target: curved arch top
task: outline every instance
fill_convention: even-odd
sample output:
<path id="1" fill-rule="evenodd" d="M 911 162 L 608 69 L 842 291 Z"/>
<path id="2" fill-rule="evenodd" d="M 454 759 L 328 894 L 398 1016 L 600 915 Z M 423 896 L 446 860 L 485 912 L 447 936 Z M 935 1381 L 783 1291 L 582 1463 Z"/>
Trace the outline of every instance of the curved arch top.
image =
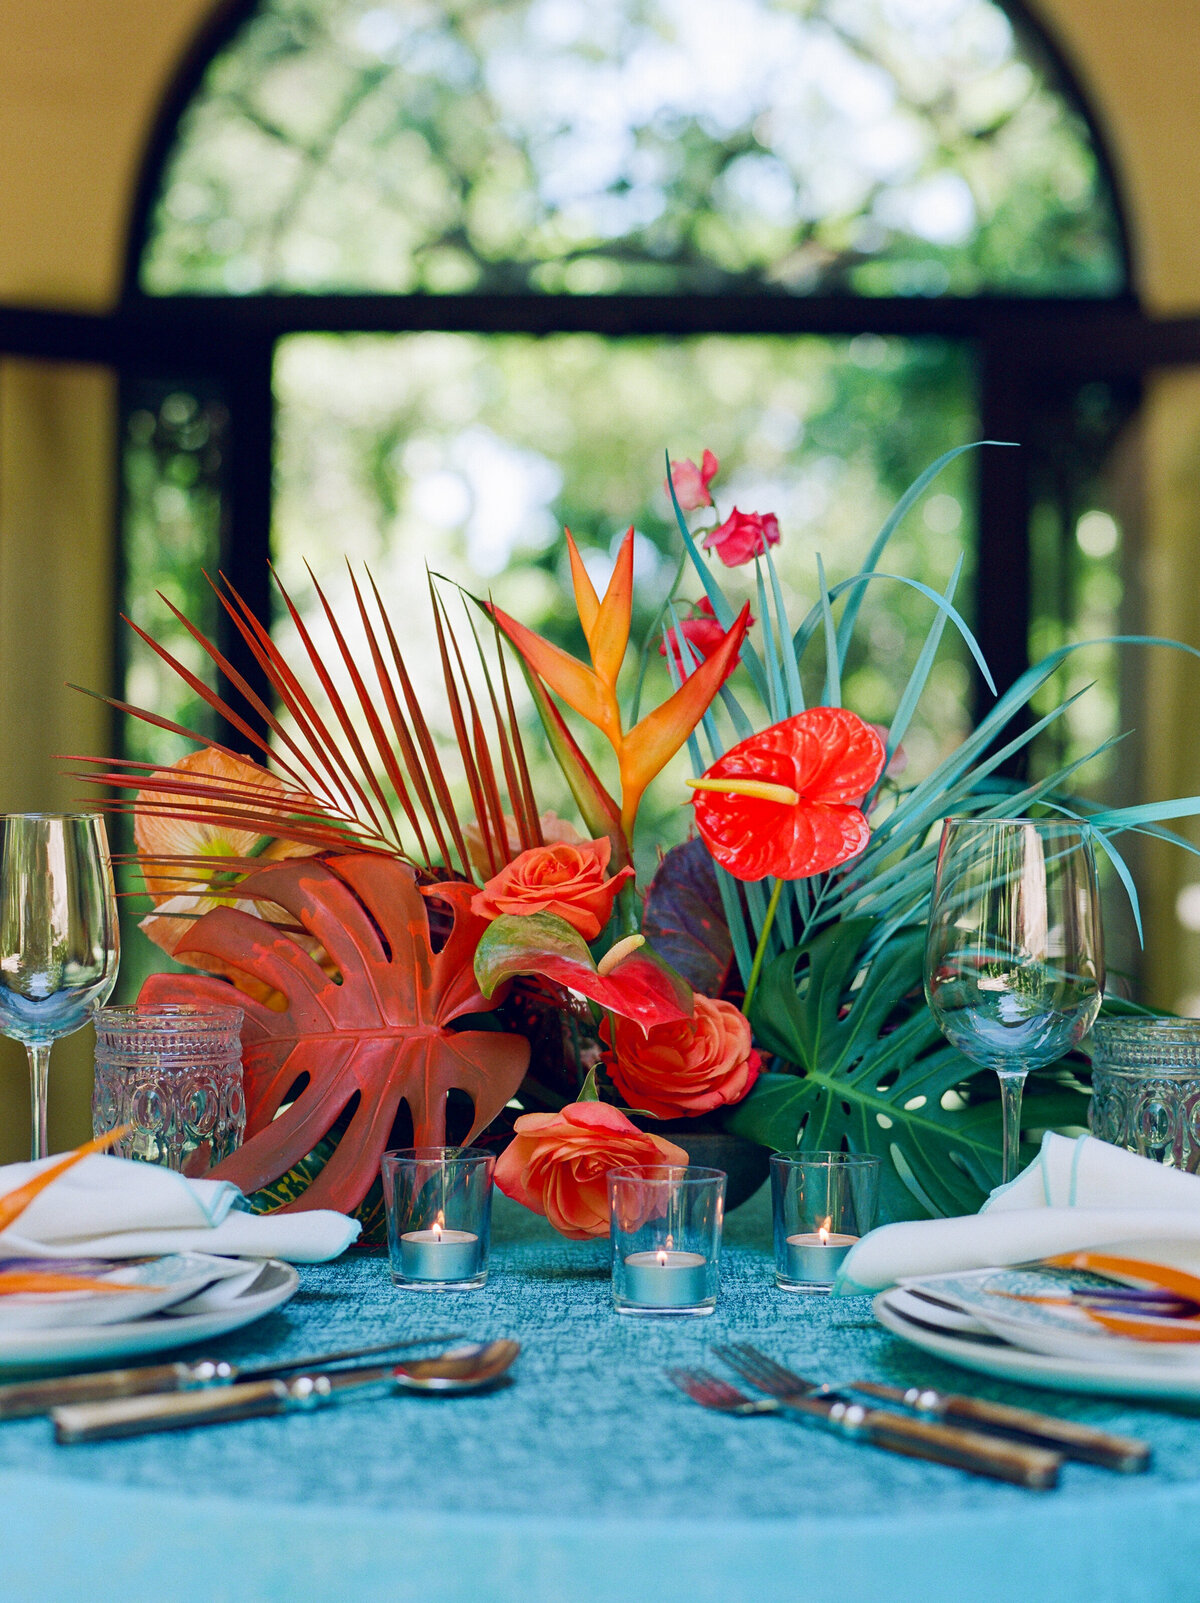
<path id="1" fill-rule="evenodd" d="M 143 172 L 126 285 L 130 293 L 547 292 L 1121 295 L 1130 289 L 1125 230 L 1105 150 L 1057 53 L 1036 33 L 1023 9 L 1014 15 L 989 0 L 333 0 L 237 0 L 221 7 L 175 82 Z"/>

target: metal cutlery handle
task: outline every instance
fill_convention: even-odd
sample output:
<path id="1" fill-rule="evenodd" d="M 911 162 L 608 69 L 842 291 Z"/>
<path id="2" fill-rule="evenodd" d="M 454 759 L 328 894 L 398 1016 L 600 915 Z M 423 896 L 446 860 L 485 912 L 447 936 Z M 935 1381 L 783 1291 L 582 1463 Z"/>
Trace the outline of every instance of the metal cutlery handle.
<path id="1" fill-rule="evenodd" d="M 851 1403 L 829 1403 L 797 1397 L 779 1400 L 782 1408 L 806 1418 L 824 1418 L 832 1428 L 885 1449 L 913 1457 L 939 1462 L 987 1477 L 1035 1489 L 1048 1489 L 1056 1485 L 1062 1456 L 1047 1449 L 991 1438 L 976 1432 Z"/>
<path id="2" fill-rule="evenodd" d="M 956 1394 L 947 1394 L 924 1388 L 906 1388 L 869 1382 L 854 1382 L 853 1390 L 872 1397 L 898 1402 L 926 1416 L 942 1420 L 955 1420 L 1016 1439 L 1047 1445 L 1071 1458 L 1128 1473 L 1141 1472 L 1150 1466 L 1151 1450 L 1145 1442 L 1099 1430 L 1084 1424 L 1017 1407 Z"/>
<path id="3" fill-rule="evenodd" d="M 56 1440 L 65 1445 L 283 1413 L 302 1404 L 296 1393 L 302 1389 L 297 1381 L 267 1380 L 205 1391 L 139 1395 L 115 1400 L 58 1407 L 52 1411 Z M 302 1377 L 311 1389 L 316 1383 L 309 1377 Z M 324 1400 L 312 1395 L 311 1402 Z M 330 1392 L 326 1381 L 325 1396 Z"/>

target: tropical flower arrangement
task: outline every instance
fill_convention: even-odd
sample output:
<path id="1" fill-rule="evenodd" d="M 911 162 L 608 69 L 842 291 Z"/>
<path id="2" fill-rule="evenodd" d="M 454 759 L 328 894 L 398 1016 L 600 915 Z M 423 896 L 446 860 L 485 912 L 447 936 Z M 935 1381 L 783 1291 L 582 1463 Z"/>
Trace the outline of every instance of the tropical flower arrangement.
<path id="1" fill-rule="evenodd" d="M 962 446 L 937 460 L 899 501 L 854 577 L 829 586 L 818 558 L 814 605 L 798 624 L 788 617 L 771 550 L 782 538 L 775 515 L 737 510 L 702 532 L 687 516 L 712 509 L 717 457 L 668 464 L 668 483 L 685 561 L 704 593 L 691 606 L 668 596 L 630 674 L 634 531 L 627 534 L 602 597 L 567 532 L 574 600 L 590 660 L 581 661 L 485 600 L 457 637 L 440 587 L 429 585 L 444 683 L 473 817 L 462 820 L 378 590 L 351 577 L 364 657 L 318 587 L 337 656 L 326 662 L 292 599 L 280 594 L 332 714 L 323 717 L 261 621 L 227 585 L 219 600 L 272 688 L 268 705 L 200 632 L 177 615 L 242 699 L 224 700 L 139 629 L 142 638 L 216 710 L 256 756 L 206 742 L 146 709 L 120 709 L 192 738 L 199 749 L 170 768 L 114 761 L 87 764 L 86 777 L 120 793 L 108 806 L 133 814 L 136 857 L 154 906 L 142 929 L 194 974 L 154 974 L 141 993 L 148 1002 L 237 1000 L 245 1009 L 247 1141 L 220 1169 L 262 1208 L 328 1206 L 369 1211 L 386 1147 L 460 1140 L 497 1146 L 497 1185 L 571 1238 L 607 1234 L 606 1170 L 629 1162 L 687 1162 L 691 1134 L 717 1128 L 768 1147 L 842 1147 L 881 1155 L 885 1217 L 971 1211 L 1000 1176 L 1000 1122 L 990 1080 L 944 1041 L 923 999 L 921 961 L 940 820 L 949 813 L 1008 815 L 1044 808 L 1086 818 L 1136 905 L 1136 891 L 1113 837 L 1200 809 L 1197 799 L 1104 811 L 1070 795 L 1072 777 L 1096 751 L 1029 785 L 1005 777 L 1012 759 L 1067 709 L 1018 718 L 1074 646 L 1059 649 L 1008 688 L 961 746 L 915 784 L 902 786 L 903 744 L 948 623 L 958 630 L 986 678 L 988 667 L 954 603 L 961 557 L 943 593 L 878 568 L 898 523 Z M 842 706 L 841 680 L 865 591 L 876 580 L 910 585 L 930 601 L 934 619 L 886 729 Z M 693 831 L 639 887 L 632 842 L 646 788 L 686 746 Z M 578 825 L 538 810 L 516 714 L 509 665 L 515 659 L 578 811 Z M 1030 1080 L 1025 1123 L 1040 1128 L 1082 1124 L 1085 1088 L 1067 1066 Z M 612 751 L 610 789 L 577 742 L 568 714 L 598 729 Z M 754 564 L 758 618 L 723 594 L 720 568 Z M 661 705 L 641 711 L 647 655 L 664 655 L 674 688 Z M 768 720 L 757 728 L 738 685 L 751 687 Z M 809 657 L 824 647 L 816 696 Z"/>

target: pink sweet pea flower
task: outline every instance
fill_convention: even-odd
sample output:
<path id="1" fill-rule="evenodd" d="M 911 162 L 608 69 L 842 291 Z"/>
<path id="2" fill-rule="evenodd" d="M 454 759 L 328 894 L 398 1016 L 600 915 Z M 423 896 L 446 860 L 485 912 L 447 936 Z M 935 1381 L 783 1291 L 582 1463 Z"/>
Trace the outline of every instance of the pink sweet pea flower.
<path id="1" fill-rule="evenodd" d="M 897 777 L 905 771 L 908 765 L 908 755 L 902 742 L 895 750 L 887 764 L 885 772 L 887 777 L 892 778 Z M 875 723 L 870 726 L 877 732 L 886 747 L 889 731 L 887 726 Z"/>
<path id="2" fill-rule="evenodd" d="M 780 535 L 778 520 L 774 514 L 742 513 L 735 507 L 723 524 L 707 533 L 702 543 L 708 549 L 714 550 L 727 567 L 741 565 L 760 555 L 771 545 L 779 543 Z"/>
<path id="3" fill-rule="evenodd" d="M 680 508 L 685 512 L 713 504 L 708 486 L 719 470 L 719 460 L 711 451 L 705 449 L 699 469 L 690 458 L 671 464 L 671 479 Z M 669 485 L 664 480 L 664 489 L 669 493 Z"/>
<path id="4" fill-rule="evenodd" d="M 695 655 L 703 662 L 725 639 L 725 631 L 716 619 L 712 604 L 706 596 L 696 604 L 694 616 L 679 623 L 679 631 L 692 648 L 694 655 L 687 655 L 687 661 L 677 642 L 675 628 L 668 630 L 667 637 L 670 641 L 675 665 L 682 678 L 686 678 L 695 668 Z M 726 678 L 736 670 L 739 659 L 734 657 L 728 667 Z M 659 643 L 659 655 L 667 656 L 666 641 Z M 747 628 L 752 627 L 756 620 L 751 615 Z"/>

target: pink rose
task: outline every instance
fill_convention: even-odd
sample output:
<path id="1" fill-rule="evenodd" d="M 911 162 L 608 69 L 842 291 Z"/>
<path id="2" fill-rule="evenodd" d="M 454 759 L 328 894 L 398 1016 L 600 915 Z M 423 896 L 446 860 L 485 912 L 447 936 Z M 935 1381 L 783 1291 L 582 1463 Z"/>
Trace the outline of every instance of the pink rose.
<path id="1" fill-rule="evenodd" d="M 570 1239 L 581 1240 L 609 1235 L 610 1215 L 606 1178 L 608 1170 L 635 1165 L 656 1164 L 687 1165 L 688 1153 L 662 1138 L 639 1130 L 621 1110 L 597 1101 L 572 1103 L 557 1113 L 527 1113 L 514 1122 L 515 1137 L 496 1162 L 495 1183 L 504 1194 L 546 1218 L 555 1229 Z"/>
<path id="2" fill-rule="evenodd" d="M 762 554 L 768 546 L 779 543 L 780 535 L 778 520 L 774 514 L 742 513 L 735 507 L 724 523 L 706 534 L 702 543 L 708 549 L 714 550 L 727 567 L 741 565 Z"/>
<path id="3" fill-rule="evenodd" d="M 744 1098 L 761 1072 L 759 1054 L 753 1049 L 750 1025 L 740 1010 L 730 1003 L 694 993 L 694 1018 L 681 1023 L 653 1026 L 647 1035 L 623 1019 L 606 1020 L 602 1028 L 607 1069 L 617 1090 L 629 1104 L 659 1118 L 693 1117 Z"/>
<path id="4" fill-rule="evenodd" d="M 609 920 L 615 895 L 635 871 L 628 866 L 610 878 L 605 877 L 611 854 L 611 842 L 607 837 L 596 840 L 545 845 L 524 851 L 488 882 L 472 899 L 472 912 L 491 920 L 504 914 L 519 915 L 548 912 L 565 919 L 587 942 L 595 939 Z"/>
<path id="5" fill-rule="evenodd" d="M 708 486 L 719 470 L 719 460 L 712 452 L 705 449 L 699 469 L 690 458 L 671 464 L 671 481 L 681 510 L 688 511 L 713 504 Z M 669 485 L 664 480 L 664 488 L 669 492 Z"/>

